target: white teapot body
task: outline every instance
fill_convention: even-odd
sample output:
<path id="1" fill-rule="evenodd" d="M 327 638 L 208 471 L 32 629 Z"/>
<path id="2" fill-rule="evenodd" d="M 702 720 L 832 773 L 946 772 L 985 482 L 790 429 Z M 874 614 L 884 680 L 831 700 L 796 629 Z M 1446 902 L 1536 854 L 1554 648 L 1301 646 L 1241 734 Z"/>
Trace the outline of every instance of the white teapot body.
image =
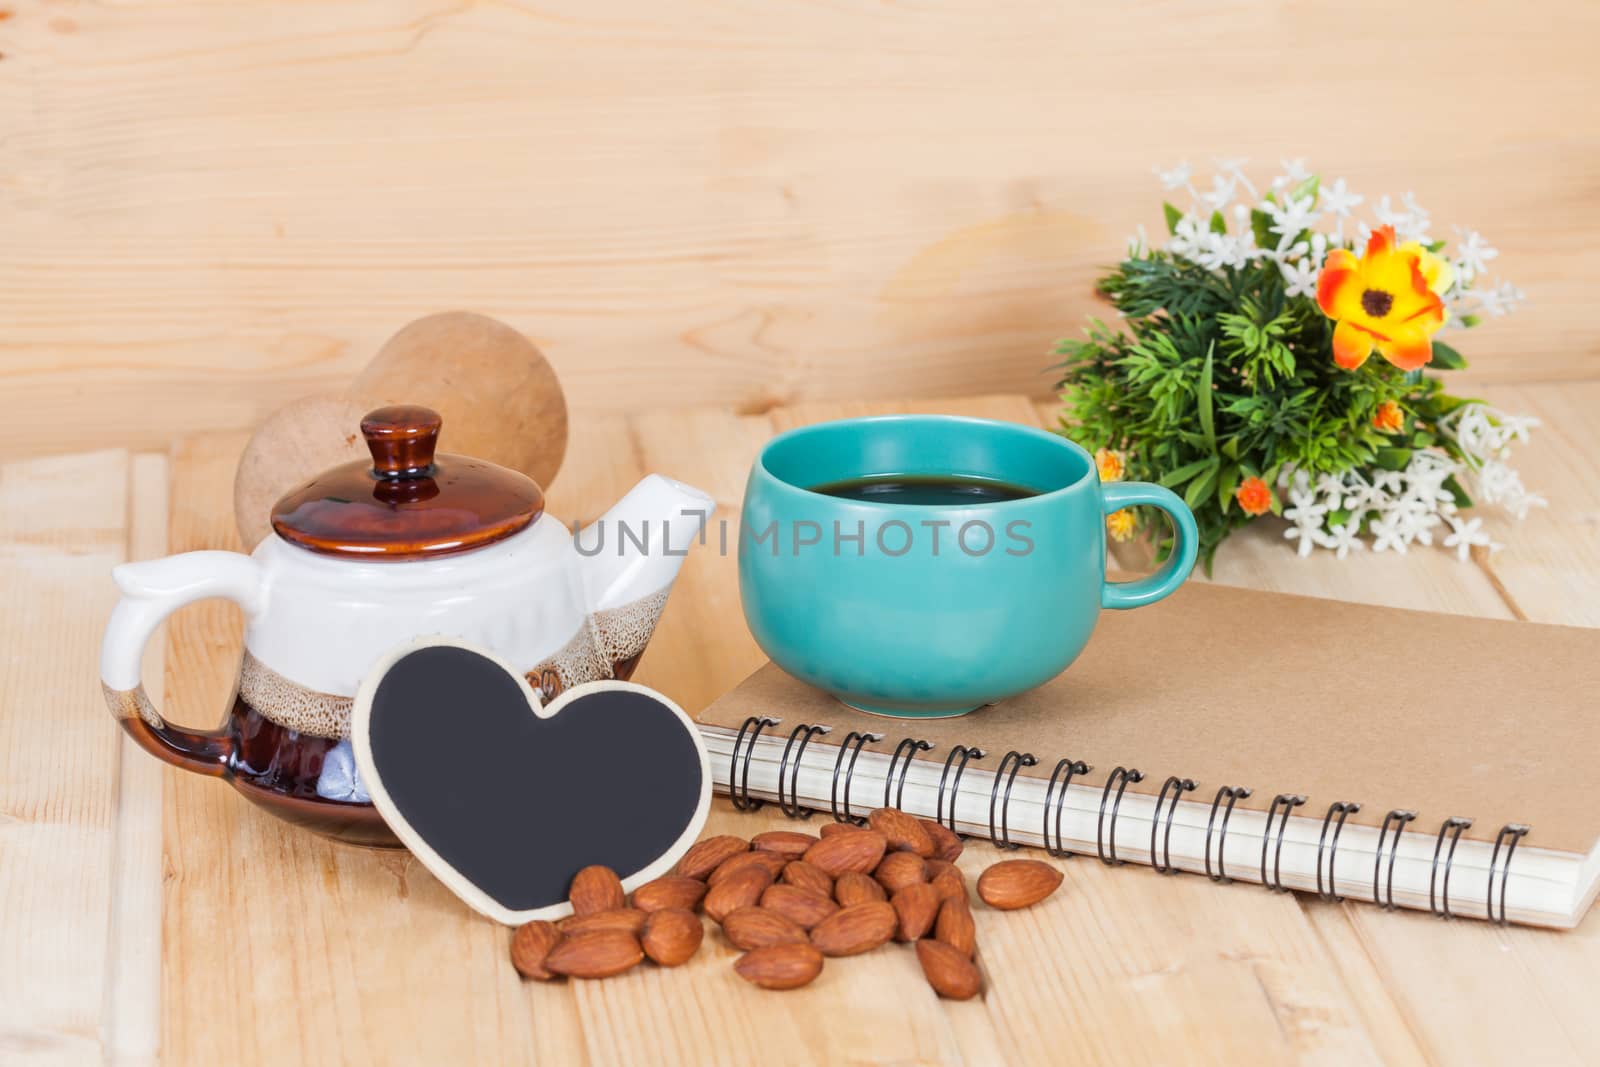
<path id="1" fill-rule="evenodd" d="M 591 527 L 575 530 L 546 515 L 509 537 L 470 551 L 428 559 L 383 561 L 319 555 L 271 534 L 249 555 L 205 550 L 117 567 L 113 574 L 122 592 L 102 644 L 101 675 L 110 709 L 143 747 L 176 766 L 232 780 L 241 792 L 290 820 L 356 843 L 393 845 L 355 776 L 348 740 L 351 701 L 368 670 L 394 648 L 425 635 L 449 636 L 488 648 L 523 671 L 546 699 L 571 686 L 602 678 L 627 678 L 643 653 L 688 548 L 701 539 L 715 504 L 707 494 L 659 475 L 650 475 Z M 168 614 L 189 603 L 213 597 L 234 599 L 247 615 L 239 687 L 221 730 L 192 731 L 168 725 L 140 685 L 140 663 L 146 642 Z M 440 708 L 440 729 L 449 729 L 449 708 Z"/>

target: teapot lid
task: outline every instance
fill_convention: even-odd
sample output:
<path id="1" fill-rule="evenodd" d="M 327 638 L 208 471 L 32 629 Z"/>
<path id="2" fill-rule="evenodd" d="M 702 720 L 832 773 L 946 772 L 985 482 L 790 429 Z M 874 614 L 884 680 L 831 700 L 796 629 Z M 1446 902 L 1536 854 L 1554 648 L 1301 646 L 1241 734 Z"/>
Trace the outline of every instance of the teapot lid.
<path id="1" fill-rule="evenodd" d="M 330 468 L 277 501 L 271 516 L 272 529 L 286 541 L 313 552 L 340 557 L 390 561 L 440 557 L 468 551 L 505 539 L 532 524 L 544 510 L 540 486 L 523 474 L 483 460 L 434 452 L 443 418 L 423 405 L 396 405 L 375 409 L 360 424 L 372 461 L 355 461 Z"/>

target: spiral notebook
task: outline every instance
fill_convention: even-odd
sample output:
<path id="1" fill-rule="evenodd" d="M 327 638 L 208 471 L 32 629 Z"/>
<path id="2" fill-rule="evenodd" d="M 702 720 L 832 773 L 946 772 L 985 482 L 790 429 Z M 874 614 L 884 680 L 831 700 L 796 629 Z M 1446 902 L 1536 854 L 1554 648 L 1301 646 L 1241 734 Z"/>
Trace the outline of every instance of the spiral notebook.
<path id="1" fill-rule="evenodd" d="M 854 820 L 887 803 L 1008 847 L 1033 846 L 1116 865 L 1135 863 L 1223 880 L 1432 911 L 1441 916 L 1571 928 L 1586 914 L 1600 880 L 1600 707 L 1600 631 L 1414 612 L 1193 583 L 1151 609 L 1104 613 L 1088 648 L 1068 671 L 1039 689 L 957 719 L 892 719 L 855 711 L 768 664 L 699 715 L 718 788 L 742 808 L 773 802 L 790 815 Z"/>

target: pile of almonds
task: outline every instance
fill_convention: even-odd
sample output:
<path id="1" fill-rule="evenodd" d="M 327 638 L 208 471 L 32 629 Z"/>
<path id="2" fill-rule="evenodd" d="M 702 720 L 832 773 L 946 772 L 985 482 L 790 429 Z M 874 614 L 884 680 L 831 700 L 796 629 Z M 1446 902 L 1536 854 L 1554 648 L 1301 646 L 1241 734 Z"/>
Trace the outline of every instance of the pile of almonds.
<path id="1" fill-rule="evenodd" d="M 925 977 L 938 995 L 963 1001 L 979 993 L 983 980 L 975 963 L 976 931 L 964 877 L 954 862 L 964 849 L 961 838 L 944 826 L 888 807 L 872 812 L 867 828 L 837 823 L 824 826 L 819 836 L 793 831 L 768 831 L 748 841 L 730 834 L 702 839 L 683 856 L 674 873 L 638 887 L 630 905 L 616 874 L 602 865 L 585 868 L 574 879 L 568 895 L 575 914 L 558 922 L 534 921 L 516 929 L 510 955 L 518 972 L 531 979 L 608 977 L 624 973 L 647 957 L 660 966 L 678 966 L 693 957 L 704 939 L 699 910 L 719 924 L 725 940 L 744 953 L 733 966 L 738 975 L 760 988 L 782 990 L 805 986 L 820 974 L 825 958 L 860 955 L 894 940 L 913 944 Z M 1037 903 L 1053 893 L 1064 877 L 1056 868 L 1037 860 L 1018 859 L 995 863 L 978 878 L 977 895 L 990 907 L 1010 911 Z"/>

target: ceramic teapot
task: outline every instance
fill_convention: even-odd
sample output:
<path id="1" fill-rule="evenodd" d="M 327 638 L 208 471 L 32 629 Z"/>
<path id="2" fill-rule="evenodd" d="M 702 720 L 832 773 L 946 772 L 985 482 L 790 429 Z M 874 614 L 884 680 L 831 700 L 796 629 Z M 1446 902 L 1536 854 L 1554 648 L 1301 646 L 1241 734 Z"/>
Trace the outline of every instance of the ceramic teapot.
<path id="1" fill-rule="evenodd" d="M 370 412 L 360 424 L 372 457 L 330 469 L 283 497 L 271 512 L 272 531 L 250 555 L 203 550 L 119 566 L 112 574 L 123 595 L 112 614 L 102 644 L 101 677 L 111 711 L 140 746 L 174 766 L 228 780 L 243 795 L 281 817 L 340 840 L 369 845 L 398 845 L 372 805 L 355 769 L 349 738 L 351 700 L 367 670 L 394 647 L 421 635 L 448 635 L 487 647 L 515 665 L 546 698 L 588 680 L 630 677 L 648 641 L 684 556 L 715 508 L 708 494 L 656 474 L 646 477 L 590 528 L 570 529 L 543 513 L 543 492 L 530 478 L 485 461 L 434 452 L 442 419 L 427 407 L 393 406 Z M 197 732 L 166 723 L 140 683 L 143 647 L 164 618 L 184 605 L 214 596 L 235 600 L 247 616 L 243 655 L 234 702 L 221 729 Z M 452 729 L 448 694 L 440 695 L 438 730 Z"/>

